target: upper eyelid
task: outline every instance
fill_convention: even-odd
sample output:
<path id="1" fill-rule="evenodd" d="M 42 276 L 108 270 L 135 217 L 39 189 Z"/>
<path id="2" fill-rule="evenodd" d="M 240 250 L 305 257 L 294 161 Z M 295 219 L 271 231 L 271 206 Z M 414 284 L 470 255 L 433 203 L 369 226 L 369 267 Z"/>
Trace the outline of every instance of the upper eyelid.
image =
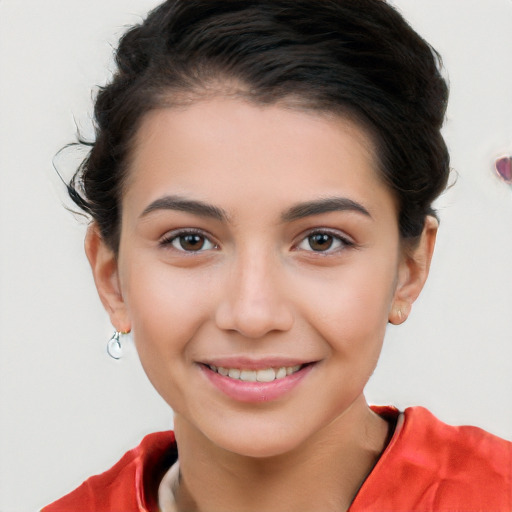
<path id="1" fill-rule="evenodd" d="M 204 230 L 199 228 L 187 227 L 182 228 L 178 228 L 169 230 L 164 233 L 160 238 L 174 238 L 181 235 L 192 234 L 199 234 L 204 236 L 208 238 L 213 238 L 211 234 Z"/>
<path id="2" fill-rule="evenodd" d="M 354 240 L 349 236 L 334 229 L 324 228 L 313 228 L 300 236 L 292 249 L 294 251 L 301 251 L 318 257 L 322 256 L 323 257 L 332 256 L 338 253 L 343 252 L 348 249 L 358 248 L 358 246 Z M 307 239 L 309 237 L 316 234 L 326 234 L 338 240 L 342 246 L 337 248 L 332 249 L 330 248 L 324 251 L 317 251 L 304 249 L 300 249 L 300 245 L 304 243 Z"/>
<path id="3" fill-rule="evenodd" d="M 339 239 L 347 243 L 351 244 L 355 244 L 355 242 L 351 236 L 343 232 L 333 228 L 312 228 L 303 233 L 297 238 L 299 242 L 312 235 L 317 234 L 327 234 Z"/>
<path id="4" fill-rule="evenodd" d="M 345 233 L 334 228 L 320 227 L 316 227 L 307 230 L 296 237 L 296 242 L 292 243 L 295 248 L 308 237 L 318 233 L 324 233 L 334 237 L 346 244 L 352 246 L 357 245 L 353 238 Z M 221 245 L 215 237 L 203 229 L 190 227 L 188 228 L 178 228 L 167 232 L 158 239 L 160 244 L 168 243 L 180 236 L 183 236 L 189 234 L 196 234 L 206 237 L 217 249 Z"/>
<path id="5" fill-rule="evenodd" d="M 185 236 L 189 234 L 196 234 L 204 237 L 210 241 L 214 246 L 220 246 L 215 237 L 201 229 L 195 228 L 179 228 L 167 232 L 159 238 L 159 244 L 168 243 L 181 236 Z"/>

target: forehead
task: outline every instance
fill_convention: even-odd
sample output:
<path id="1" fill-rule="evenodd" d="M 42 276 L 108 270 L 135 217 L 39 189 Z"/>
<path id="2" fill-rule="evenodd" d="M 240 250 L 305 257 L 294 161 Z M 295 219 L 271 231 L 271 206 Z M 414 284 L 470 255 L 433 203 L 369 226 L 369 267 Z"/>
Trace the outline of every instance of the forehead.
<path id="1" fill-rule="evenodd" d="M 150 112 L 143 120 L 137 134 L 125 189 L 125 202 L 140 209 L 161 195 L 182 194 L 213 203 L 222 202 L 225 208 L 237 208 L 237 203 L 262 205 L 266 203 L 304 201 L 341 194 L 355 200 L 369 203 L 369 210 L 380 202 L 393 203 L 393 199 L 380 177 L 373 143 L 368 133 L 354 122 L 341 116 L 291 108 L 284 105 L 260 106 L 238 99 L 219 97 L 197 102 L 185 107 L 160 109 Z"/>

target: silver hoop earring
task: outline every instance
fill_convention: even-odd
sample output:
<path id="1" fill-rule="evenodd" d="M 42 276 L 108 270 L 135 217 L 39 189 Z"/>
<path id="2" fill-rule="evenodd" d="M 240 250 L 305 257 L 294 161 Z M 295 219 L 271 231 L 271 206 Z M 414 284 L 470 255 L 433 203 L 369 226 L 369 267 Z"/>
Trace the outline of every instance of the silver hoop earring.
<path id="1" fill-rule="evenodd" d="M 118 361 L 122 356 L 122 351 L 123 352 L 120 338 L 123 333 L 119 331 L 115 331 L 113 335 L 109 340 L 107 344 L 107 352 L 110 357 Z"/>

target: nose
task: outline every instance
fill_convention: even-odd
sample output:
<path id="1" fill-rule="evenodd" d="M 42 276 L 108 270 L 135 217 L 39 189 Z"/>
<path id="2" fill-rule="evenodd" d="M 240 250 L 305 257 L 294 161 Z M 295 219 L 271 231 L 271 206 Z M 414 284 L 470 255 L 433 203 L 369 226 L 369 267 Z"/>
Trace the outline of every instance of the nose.
<path id="1" fill-rule="evenodd" d="M 240 257 L 235 265 L 230 268 L 222 294 L 222 298 L 216 310 L 216 324 L 221 329 L 236 332 L 247 338 L 258 339 L 271 332 L 283 332 L 289 330 L 293 324 L 294 319 L 291 304 L 286 297 L 286 288 L 283 276 L 283 272 L 278 263 L 270 258 L 252 256 L 246 257 Z"/>

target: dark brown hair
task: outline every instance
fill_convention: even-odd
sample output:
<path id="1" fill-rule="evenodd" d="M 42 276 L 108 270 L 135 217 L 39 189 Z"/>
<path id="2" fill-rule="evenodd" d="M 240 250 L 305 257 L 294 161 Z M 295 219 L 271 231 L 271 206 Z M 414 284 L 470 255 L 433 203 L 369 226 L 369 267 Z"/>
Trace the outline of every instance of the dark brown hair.
<path id="1" fill-rule="evenodd" d="M 95 105 L 96 136 L 88 156 L 82 163 L 68 186 L 71 198 L 98 223 L 103 239 L 117 252 L 119 240 L 122 192 L 136 133 L 144 115 L 151 110 L 205 94 L 213 88 L 220 92 L 223 84 L 237 84 L 238 93 L 258 104 L 271 104 L 292 98 L 306 108 L 337 113 L 357 120 L 368 130 L 376 146 L 380 174 L 397 199 L 401 237 L 413 241 L 421 234 L 426 215 L 433 214 L 432 202 L 446 186 L 449 172 L 449 155 L 440 131 L 444 118 L 449 88 L 440 73 L 440 57 L 407 23 L 397 11 L 381 0 L 168 0 L 152 11 L 142 23 L 129 29 L 121 39 L 116 55 L 117 70 L 111 82 L 99 90 Z"/>

